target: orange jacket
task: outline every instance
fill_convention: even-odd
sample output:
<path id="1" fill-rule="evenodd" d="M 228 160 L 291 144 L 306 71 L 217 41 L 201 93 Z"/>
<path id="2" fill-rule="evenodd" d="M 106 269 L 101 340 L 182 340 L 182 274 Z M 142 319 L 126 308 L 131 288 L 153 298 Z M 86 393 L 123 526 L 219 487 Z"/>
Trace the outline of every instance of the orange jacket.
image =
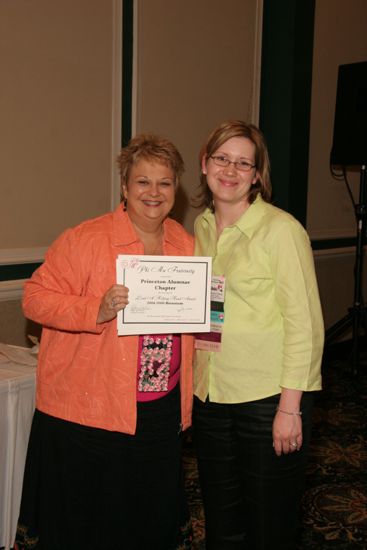
<path id="1" fill-rule="evenodd" d="M 66 230 L 53 244 L 47 252 L 45 262 L 25 284 L 23 306 L 25 316 L 43 325 L 37 373 L 37 408 L 50 415 L 84 425 L 132 434 L 136 428 L 136 397 L 138 336 L 117 336 L 116 319 L 104 324 L 97 325 L 96 321 L 101 299 L 108 288 L 116 282 L 116 259 L 118 254 L 144 254 L 143 244 L 138 238 L 127 214 L 119 206 L 116 211 L 85 222 L 73 229 Z M 191 424 L 192 397 L 192 368 L 193 338 L 189 335 L 183 335 L 180 379 L 182 419 L 183 429 Z M 193 238 L 175 221 L 168 219 L 164 222 L 164 255 L 178 256 L 193 254 Z"/>

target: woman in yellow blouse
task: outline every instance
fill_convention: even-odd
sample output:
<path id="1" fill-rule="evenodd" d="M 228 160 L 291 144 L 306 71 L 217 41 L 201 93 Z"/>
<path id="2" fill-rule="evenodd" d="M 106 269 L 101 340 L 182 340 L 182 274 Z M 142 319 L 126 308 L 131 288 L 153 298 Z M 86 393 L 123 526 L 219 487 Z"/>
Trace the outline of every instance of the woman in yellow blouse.
<path id="1" fill-rule="evenodd" d="M 225 122 L 213 131 L 201 152 L 201 204 L 207 207 L 195 222 L 196 254 L 213 256 L 213 276 L 224 276 L 224 319 L 214 338 L 216 345 L 204 347 L 198 339 L 194 375 L 194 423 L 206 521 L 206 548 L 212 550 L 242 549 L 261 550 L 290 550 L 294 548 L 299 502 L 301 496 L 303 476 L 309 445 L 312 402 L 312 392 L 321 389 L 320 367 L 322 354 L 324 329 L 311 247 L 307 233 L 292 216 L 270 204 L 271 189 L 269 159 L 263 134 L 254 126 L 236 120 Z"/>

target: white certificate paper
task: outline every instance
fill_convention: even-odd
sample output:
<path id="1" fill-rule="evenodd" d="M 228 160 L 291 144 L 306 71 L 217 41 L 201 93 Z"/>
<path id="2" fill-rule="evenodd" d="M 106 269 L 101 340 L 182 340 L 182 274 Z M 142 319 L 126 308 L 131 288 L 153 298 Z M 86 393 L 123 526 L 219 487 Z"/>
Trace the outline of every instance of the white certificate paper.
<path id="1" fill-rule="evenodd" d="M 125 285 L 129 290 L 129 303 L 126 308 L 118 312 L 117 321 L 118 335 L 174 333 L 188 333 L 209 332 L 210 326 L 211 257 L 119 255 L 117 259 L 117 283 Z"/>

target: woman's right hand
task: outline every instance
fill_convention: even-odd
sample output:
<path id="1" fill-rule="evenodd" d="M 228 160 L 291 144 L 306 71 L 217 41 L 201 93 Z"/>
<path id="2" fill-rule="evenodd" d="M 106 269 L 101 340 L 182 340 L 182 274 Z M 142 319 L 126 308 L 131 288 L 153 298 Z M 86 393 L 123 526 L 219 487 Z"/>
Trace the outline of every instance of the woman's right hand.
<path id="1" fill-rule="evenodd" d="M 118 311 L 125 308 L 128 303 L 128 288 L 123 285 L 114 285 L 108 289 L 102 298 L 100 305 L 99 312 L 97 318 L 97 324 L 107 322 L 115 318 Z"/>

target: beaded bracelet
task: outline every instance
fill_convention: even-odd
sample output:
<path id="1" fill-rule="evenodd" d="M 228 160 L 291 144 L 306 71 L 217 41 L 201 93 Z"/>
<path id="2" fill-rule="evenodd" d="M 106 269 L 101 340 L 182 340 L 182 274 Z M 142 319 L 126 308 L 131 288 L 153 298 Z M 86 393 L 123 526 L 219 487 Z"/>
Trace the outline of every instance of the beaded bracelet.
<path id="1" fill-rule="evenodd" d="M 288 415 L 297 416 L 302 416 L 302 411 L 294 412 L 286 411 L 279 408 L 279 406 L 277 406 L 276 409 L 277 412 L 280 412 Z"/>

